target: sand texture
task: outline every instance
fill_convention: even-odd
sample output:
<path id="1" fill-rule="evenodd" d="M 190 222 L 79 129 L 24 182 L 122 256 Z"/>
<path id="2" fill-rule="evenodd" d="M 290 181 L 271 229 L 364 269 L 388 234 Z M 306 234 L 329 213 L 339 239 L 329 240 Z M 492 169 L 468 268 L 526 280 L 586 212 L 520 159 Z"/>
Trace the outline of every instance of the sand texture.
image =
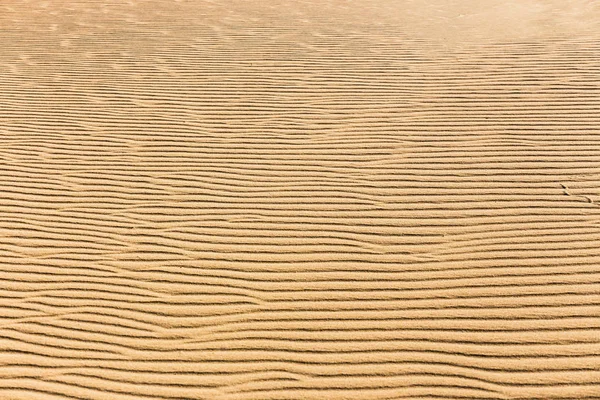
<path id="1" fill-rule="evenodd" d="M 116 399 L 299 400 L 500 399 L 600 399 L 600 2 L 593 0 L 5 0 L 0 3 L 0 400 Z"/>

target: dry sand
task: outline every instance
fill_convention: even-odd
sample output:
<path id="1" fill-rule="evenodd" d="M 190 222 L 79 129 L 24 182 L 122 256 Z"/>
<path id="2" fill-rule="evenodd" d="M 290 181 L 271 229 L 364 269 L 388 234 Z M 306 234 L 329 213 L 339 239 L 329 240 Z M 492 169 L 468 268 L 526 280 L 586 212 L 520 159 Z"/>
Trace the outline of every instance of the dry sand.
<path id="1" fill-rule="evenodd" d="M 216 400 L 365 399 L 600 399 L 600 2 L 592 0 L 182 0 L 4 0 L 0 12 L 0 399 L 201 399 Z"/>

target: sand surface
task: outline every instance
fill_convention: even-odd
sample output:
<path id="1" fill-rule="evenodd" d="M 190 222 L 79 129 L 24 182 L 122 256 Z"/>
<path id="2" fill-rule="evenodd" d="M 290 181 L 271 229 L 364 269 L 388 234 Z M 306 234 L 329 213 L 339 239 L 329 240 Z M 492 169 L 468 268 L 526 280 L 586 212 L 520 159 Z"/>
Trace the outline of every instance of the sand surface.
<path id="1" fill-rule="evenodd" d="M 205 399 L 209 400 L 578 399 L 600 398 L 600 2 L 592 0 L 52 0 L 3 0 L 0 9 L 0 399 Z"/>

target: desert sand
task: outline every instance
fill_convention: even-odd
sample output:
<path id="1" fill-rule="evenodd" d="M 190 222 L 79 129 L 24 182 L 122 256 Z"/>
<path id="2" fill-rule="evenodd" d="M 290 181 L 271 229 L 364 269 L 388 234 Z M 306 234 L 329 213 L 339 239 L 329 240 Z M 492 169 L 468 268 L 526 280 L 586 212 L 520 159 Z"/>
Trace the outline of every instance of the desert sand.
<path id="1" fill-rule="evenodd" d="M 205 399 L 209 400 L 578 399 L 600 399 L 600 3 L 593 0 L 54 0 L 5 0 L 0 9 L 0 399 Z"/>

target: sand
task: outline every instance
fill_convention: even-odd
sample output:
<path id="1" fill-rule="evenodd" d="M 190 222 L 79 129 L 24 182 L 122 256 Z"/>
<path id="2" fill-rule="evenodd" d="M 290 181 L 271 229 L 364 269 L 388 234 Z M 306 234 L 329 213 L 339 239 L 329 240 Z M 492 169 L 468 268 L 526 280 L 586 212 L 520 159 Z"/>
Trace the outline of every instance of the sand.
<path id="1" fill-rule="evenodd" d="M 206 399 L 210 400 L 401 399 L 600 399 L 600 3 L 592 0 L 174 0 L 5 0 L 0 9 L 0 399 Z"/>

